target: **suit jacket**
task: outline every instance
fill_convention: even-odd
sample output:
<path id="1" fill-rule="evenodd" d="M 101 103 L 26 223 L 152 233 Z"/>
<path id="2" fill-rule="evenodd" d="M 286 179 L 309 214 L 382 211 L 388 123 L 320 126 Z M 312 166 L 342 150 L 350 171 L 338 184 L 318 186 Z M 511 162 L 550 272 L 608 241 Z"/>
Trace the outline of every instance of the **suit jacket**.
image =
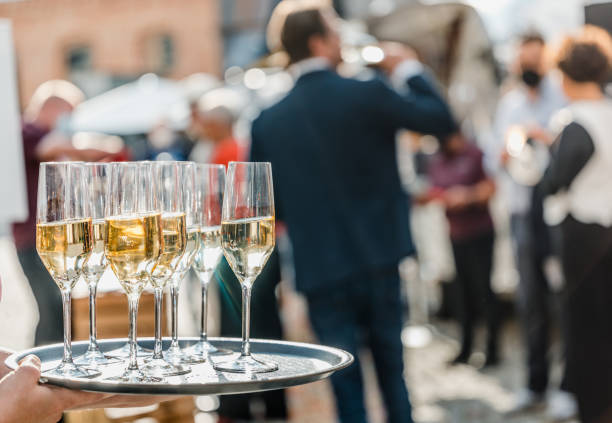
<path id="1" fill-rule="evenodd" d="M 293 249 L 297 289 L 306 293 L 322 292 L 334 281 L 344 280 L 359 271 L 381 269 L 397 263 L 399 259 L 414 252 L 409 225 L 409 200 L 401 187 L 397 166 L 395 136 L 397 129 L 406 128 L 423 133 L 449 133 L 455 128 L 448 106 L 422 74 L 407 80 L 409 91 L 402 97 L 379 79 L 364 81 L 343 78 L 331 70 L 320 70 L 302 75 L 293 88 L 283 100 L 261 113 L 252 126 L 251 161 L 271 161 L 275 194 L 276 218 L 286 223 Z"/>

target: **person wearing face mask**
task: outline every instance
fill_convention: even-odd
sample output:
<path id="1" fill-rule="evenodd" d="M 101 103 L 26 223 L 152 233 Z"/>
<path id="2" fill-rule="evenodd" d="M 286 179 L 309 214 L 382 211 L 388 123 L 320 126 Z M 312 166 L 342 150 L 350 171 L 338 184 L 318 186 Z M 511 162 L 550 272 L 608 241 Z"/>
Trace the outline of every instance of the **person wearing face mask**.
<path id="1" fill-rule="evenodd" d="M 533 188 L 526 185 L 509 172 L 510 147 L 507 143 L 513 130 L 518 129 L 526 138 L 534 140 L 544 138 L 551 119 L 556 112 L 564 107 L 566 103 L 559 81 L 547 73 L 545 58 L 546 45 L 542 36 L 535 33 L 527 33 L 520 38 L 514 77 L 519 81 L 500 99 L 494 123 L 495 140 L 490 158 L 499 174 L 500 190 L 507 203 L 510 214 L 511 232 L 519 281 L 516 298 L 518 312 L 527 350 L 527 387 L 517 394 L 514 412 L 522 412 L 543 405 L 549 381 L 549 362 L 548 357 L 550 321 L 550 311 L 552 299 L 548 281 L 544 271 L 545 263 L 550 254 L 550 235 L 541 217 L 541 200 L 533 196 Z M 576 406 L 573 397 L 564 390 L 566 382 L 562 382 L 560 391 L 551 396 L 548 411 L 554 420 L 568 418 L 575 414 Z"/>

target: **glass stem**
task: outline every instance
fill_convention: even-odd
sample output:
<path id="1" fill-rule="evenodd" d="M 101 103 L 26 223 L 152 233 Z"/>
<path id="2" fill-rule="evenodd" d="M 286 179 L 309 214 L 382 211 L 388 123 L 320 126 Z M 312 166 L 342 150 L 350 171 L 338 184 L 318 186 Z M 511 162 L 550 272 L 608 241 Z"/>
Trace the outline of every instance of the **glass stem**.
<path id="1" fill-rule="evenodd" d="M 138 293 L 128 294 L 129 308 L 130 319 L 129 338 L 129 345 L 130 349 L 128 370 L 138 370 L 137 357 L 137 323 L 138 305 L 140 294 Z"/>
<path id="2" fill-rule="evenodd" d="M 62 292 L 63 316 L 64 334 L 64 346 L 63 363 L 72 363 L 73 361 L 72 357 L 71 340 L 71 289 L 63 289 Z"/>
<path id="3" fill-rule="evenodd" d="M 241 356 L 250 356 L 250 344 L 249 340 L 250 336 L 250 311 L 251 289 L 251 285 L 243 282 L 242 289 L 242 339 Z"/>
<path id="4" fill-rule="evenodd" d="M 206 277 L 207 280 L 201 280 L 202 299 L 201 310 L 202 314 L 201 315 L 201 321 L 200 342 L 207 342 L 207 299 L 208 285 L 210 281 L 210 277 Z"/>
<path id="5" fill-rule="evenodd" d="M 97 342 L 96 315 L 96 303 L 97 285 L 97 281 L 95 282 L 89 282 L 89 334 L 89 351 L 95 351 L 98 349 Z"/>
<path id="6" fill-rule="evenodd" d="M 178 346 L 178 299 L 179 291 L 178 286 L 171 284 L 170 288 L 171 300 L 171 307 L 172 329 L 171 327 L 172 333 L 172 347 Z"/>
<path id="7" fill-rule="evenodd" d="M 154 290 L 155 308 L 155 342 L 153 359 L 163 359 L 162 350 L 162 333 L 161 324 L 162 322 L 161 317 L 162 311 L 163 289 L 156 286 Z"/>

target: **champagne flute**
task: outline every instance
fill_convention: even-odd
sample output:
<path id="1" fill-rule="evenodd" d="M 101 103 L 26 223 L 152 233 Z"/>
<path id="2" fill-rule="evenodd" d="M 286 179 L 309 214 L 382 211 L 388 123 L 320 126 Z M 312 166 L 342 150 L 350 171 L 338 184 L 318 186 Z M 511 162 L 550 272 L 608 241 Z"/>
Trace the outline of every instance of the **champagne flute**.
<path id="1" fill-rule="evenodd" d="M 250 305 L 252 285 L 265 265 L 274 248 L 275 242 L 275 218 L 271 164 L 264 162 L 230 162 L 223 205 L 221 229 L 223 253 L 242 286 L 242 345 L 240 355 L 233 360 L 214 364 L 215 370 L 239 373 L 259 373 L 278 370 L 278 364 L 255 359 L 251 354 L 249 338 L 250 334 Z"/>
<path id="2" fill-rule="evenodd" d="M 105 222 L 104 218 L 107 199 L 109 166 L 107 163 L 86 163 L 82 165 L 87 169 L 87 184 L 90 196 L 90 213 L 92 220 L 92 250 L 91 254 L 83 266 L 83 272 L 84 278 L 88 285 L 89 291 L 89 345 L 86 353 L 76 359 L 75 363 L 93 367 L 101 365 L 107 365 L 119 362 L 120 360 L 105 356 L 100 350 L 97 342 L 96 325 L 96 296 L 98 283 L 107 267 L 107 261 L 104 253 L 105 237 Z"/>
<path id="3" fill-rule="evenodd" d="M 231 351 L 217 348 L 207 341 L 207 300 L 208 286 L 214 275 L 215 270 L 220 261 L 222 255 L 221 240 L 221 214 L 225 185 L 225 169 L 224 165 L 202 164 L 196 164 L 196 193 L 199 213 L 197 217 L 200 228 L 200 247 L 195 257 L 193 268 L 201 283 L 202 294 L 201 325 L 200 340 L 187 350 L 190 354 L 203 360 L 210 356 L 230 354 Z"/>
<path id="4" fill-rule="evenodd" d="M 46 373 L 53 376 L 86 378 L 98 376 L 100 372 L 73 364 L 71 341 L 71 291 L 81 276 L 84 264 L 90 256 L 92 249 L 92 222 L 90 214 L 89 192 L 86 182 L 86 169 L 81 163 L 47 162 L 40 165 L 37 201 L 36 247 L 41 260 L 62 292 L 64 335 L 64 350 L 62 362 L 54 369 Z"/>
<path id="5" fill-rule="evenodd" d="M 184 203 L 183 209 L 185 213 L 186 235 L 186 240 L 185 251 L 178 262 L 176 269 L 170 281 L 171 305 L 171 321 L 172 341 L 170 346 L 164 354 L 164 358 L 174 364 L 192 364 L 204 362 L 206 357 L 190 355 L 179 346 L 178 337 L 178 305 L 179 285 L 188 273 L 200 248 L 200 225 L 197 189 L 196 188 L 196 167 L 194 162 L 177 162 L 181 170 L 181 185 L 184 191 L 183 199 Z"/>
<path id="6" fill-rule="evenodd" d="M 106 356 L 114 359 L 125 360 L 130 360 L 130 344 L 129 340 L 122 346 L 107 352 L 106 351 Z M 149 357 L 153 354 L 153 350 L 145 348 L 137 344 L 136 346 L 137 352 L 138 357 L 142 358 Z M 145 161 L 131 162 L 135 164 L 137 163 L 146 166 L 154 162 L 143 160 Z M 109 178 L 110 181 L 110 175 Z"/>
<path id="7" fill-rule="evenodd" d="M 150 282 L 154 289 L 155 299 L 155 343 L 153 356 L 144 362 L 148 363 L 143 368 L 144 373 L 154 376 L 169 376 L 185 374 L 192 371 L 187 365 L 173 364 L 163 358 L 161 320 L 164 287 L 172 277 L 185 251 L 186 237 L 184 202 L 184 188 L 182 184 L 182 175 L 183 167 L 172 161 L 153 162 L 153 170 L 154 180 L 158 188 L 158 209 L 161 213 L 161 219 L 163 243 L 162 251 L 150 275 Z"/>
<path id="8" fill-rule="evenodd" d="M 151 163 L 125 162 L 110 164 L 109 200 L 106 209 L 106 238 L 105 253 L 111 268 L 121 284 L 128 298 L 130 321 L 129 340 L 130 352 L 129 363 L 123 374 L 109 380 L 133 383 L 148 382 L 161 382 L 161 378 L 147 376 L 138 368 L 137 353 L 137 315 L 139 298 L 162 252 L 163 246 L 161 215 L 158 208 L 157 187 Z"/>

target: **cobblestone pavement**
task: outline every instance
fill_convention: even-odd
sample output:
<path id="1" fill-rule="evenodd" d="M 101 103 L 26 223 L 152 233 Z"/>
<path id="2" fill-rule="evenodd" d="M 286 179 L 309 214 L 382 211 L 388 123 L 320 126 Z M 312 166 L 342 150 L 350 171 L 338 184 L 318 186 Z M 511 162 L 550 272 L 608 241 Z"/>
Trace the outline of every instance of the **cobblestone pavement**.
<path id="1" fill-rule="evenodd" d="M 499 422 L 516 423 L 532 423 L 549 421 L 543 408 L 528 414 L 508 415 L 514 404 L 514 395 L 522 386 L 524 374 L 523 365 L 523 354 L 516 327 L 512 324 L 508 324 L 504 333 L 503 362 L 497 368 L 489 370 L 479 370 L 475 367 L 465 365 L 449 367 L 446 363 L 456 354 L 458 346 L 455 341 L 440 333 L 435 334 L 429 345 L 423 348 L 406 350 L 407 380 L 410 387 L 415 408 L 415 418 L 420 423 L 495 423 Z M 472 362 L 477 365 L 484 360 L 484 355 L 476 353 L 472 357 Z M 555 368 L 553 378 L 557 379 L 559 369 Z M 443 324 L 437 328 L 447 329 Z"/>
<path id="2" fill-rule="evenodd" d="M 405 348 L 406 378 L 414 409 L 415 420 L 420 423 L 549 423 L 544 407 L 533 412 L 514 415 L 508 413 L 514 403 L 514 395 L 522 386 L 524 378 L 523 360 L 524 354 L 519 332 L 515 324 L 510 321 L 504 328 L 502 351 L 503 362 L 496 368 L 489 370 L 478 370 L 478 366 L 484 359 L 484 355 L 477 353 L 473 354 L 470 365 L 448 366 L 448 362 L 458 351 L 456 324 L 438 322 L 431 326 L 432 338 L 428 345 L 420 348 Z M 309 422 L 334 423 L 334 405 L 331 399 L 331 389 L 327 381 L 289 389 L 288 393 L 292 422 L 304 423 Z M 383 408 L 376 381 L 372 361 L 366 351 L 360 355 L 364 367 L 369 417 L 372 423 L 381 423 L 385 421 Z M 290 315 L 284 314 L 284 323 L 291 338 L 296 340 L 313 341 L 304 317 L 303 304 L 293 298 L 285 308 L 292 310 Z M 560 367 L 557 363 L 552 370 L 552 386 L 560 377 Z M 553 356 L 557 355 L 556 348 L 552 348 Z"/>

